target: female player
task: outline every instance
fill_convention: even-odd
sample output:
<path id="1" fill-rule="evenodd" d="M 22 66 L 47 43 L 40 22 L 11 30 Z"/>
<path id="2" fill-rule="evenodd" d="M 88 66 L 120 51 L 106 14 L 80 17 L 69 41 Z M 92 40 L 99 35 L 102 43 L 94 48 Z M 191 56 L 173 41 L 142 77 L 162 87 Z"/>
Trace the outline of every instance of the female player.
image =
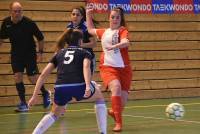
<path id="1" fill-rule="evenodd" d="M 100 133 L 106 134 L 107 125 L 107 121 L 106 117 L 107 115 L 105 102 L 102 94 L 100 90 L 95 82 L 91 82 L 91 75 L 90 64 L 92 57 L 90 53 L 84 49 L 80 48 L 82 41 L 83 36 L 81 31 L 76 29 L 66 29 L 60 37 L 57 44 L 59 48 L 63 48 L 67 42 L 68 47 L 57 52 L 53 57 L 48 64 L 44 69 L 37 82 L 35 88 L 32 98 L 29 101 L 28 105 L 31 106 L 35 103 L 37 99 L 37 95 L 40 88 L 49 74 L 51 73 L 53 69 L 57 68 L 57 79 L 55 84 L 55 88 L 54 101 L 51 112 L 43 117 L 43 119 L 39 123 L 32 134 L 40 134 L 46 131 L 58 118 L 63 112 L 66 104 L 74 98 L 79 101 L 93 97 L 96 101 L 95 107 L 98 127 Z"/>
<path id="2" fill-rule="evenodd" d="M 70 15 L 71 21 L 68 23 L 67 28 L 78 29 L 82 31 L 83 33 L 83 42 L 80 47 L 81 47 L 89 51 L 92 55 L 91 69 L 92 73 L 93 74 L 95 70 L 96 61 L 95 60 L 95 55 L 93 51 L 93 49 L 96 45 L 96 41 L 94 37 L 90 34 L 89 35 L 88 30 L 86 24 L 86 12 L 84 7 L 80 6 L 81 7 L 76 7 L 72 9 L 71 16 Z"/>
<path id="3" fill-rule="evenodd" d="M 86 14 L 86 19 L 89 33 L 95 36 L 97 36 L 97 38 L 101 40 L 103 51 L 100 57 L 100 74 L 106 88 L 107 88 L 112 91 L 111 92 L 111 97 L 112 107 L 108 112 L 108 114 L 114 118 L 115 122 L 115 126 L 112 131 L 118 132 L 122 130 L 122 112 L 124 108 L 128 98 L 128 92 L 130 89 L 131 82 L 132 76 L 132 71 L 129 59 L 128 51 L 128 47 L 130 43 L 128 39 L 128 31 L 125 27 L 125 23 L 124 14 L 122 8 L 118 7 L 115 8 L 110 11 L 109 22 L 109 28 L 97 29 L 95 29 L 92 19 L 92 9 L 87 9 Z"/>

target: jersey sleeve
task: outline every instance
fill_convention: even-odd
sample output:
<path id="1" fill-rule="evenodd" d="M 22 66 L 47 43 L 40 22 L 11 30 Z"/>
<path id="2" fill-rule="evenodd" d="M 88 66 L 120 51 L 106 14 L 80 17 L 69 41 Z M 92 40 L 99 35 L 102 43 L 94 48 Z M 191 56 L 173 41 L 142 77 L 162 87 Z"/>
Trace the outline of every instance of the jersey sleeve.
<path id="1" fill-rule="evenodd" d="M 128 34 L 128 30 L 126 28 L 122 27 L 120 30 L 120 34 L 119 32 L 120 36 L 120 40 L 125 39 L 129 39 Z"/>
<path id="2" fill-rule="evenodd" d="M 34 36 L 36 37 L 38 41 L 40 41 L 44 39 L 44 37 L 42 33 L 38 27 L 35 22 L 32 21 L 32 25 L 33 31 Z"/>
<path id="3" fill-rule="evenodd" d="M 101 39 L 103 34 L 105 31 L 105 29 L 95 29 L 96 35 L 98 39 Z"/>
<path id="4" fill-rule="evenodd" d="M 0 38 L 3 39 L 7 39 L 8 38 L 8 34 L 6 29 L 6 25 L 5 21 L 4 21 L 1 26 L 0 31 Z"/>
<path id="5" fill-rule="evenodd" d="M 57 60 L 57 54 L 56 54 L 50 59 L 49 63 L 55 64 L 54 65 L 56 69 L 58 63 Z"/>
<path id="6" fill-rule="evenodd" d="M 85 50 L 84 51 L 84 58 L 89 58 L 87 59 L 92 60 L 92 56 L 93 57 L 91 53 L 89 51 Z"/>

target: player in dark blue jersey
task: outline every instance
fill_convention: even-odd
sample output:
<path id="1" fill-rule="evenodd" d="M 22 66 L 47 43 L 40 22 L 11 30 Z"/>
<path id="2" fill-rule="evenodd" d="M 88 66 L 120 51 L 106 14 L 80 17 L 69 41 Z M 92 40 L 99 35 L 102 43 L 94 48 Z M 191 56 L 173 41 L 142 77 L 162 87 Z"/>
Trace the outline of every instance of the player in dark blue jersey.
<path id="1" fill-rule="evenodd" d="M 78 29 L 82 31 L 83 33 L 83 44 L 82 42 L 81 47 L 89 51 L 92 55 L 91 69 L 92 73 L 94 73 L 96 64 L 95 57 L 95 53 L 94 55 L 93 49 L 96 45 L 96 41 L 94 37 L 90 34 L 89 34 L 87 29 L 86 22 L 85 23 L 86 19 L 85 8 L 83 7 L 76 7 L 72 9 L 71 15 L 70 18 L 71 16 L 71 21 L 68 23 L 67 28 Z"/>
<path id="2" fill-rule="evenodd" d="M 48 64 L 44 69 L 37 82 L 35 88 L 32 98 L 29 101 L 28 105 L 31 106 L 35 104 L 39 90 L 47 77 L 53 70 L 53 69 L 57 68 L 57 78 L 55 84 L 55 88 L 54 101 L 51 112 L 43 117 L 43 118 L 39 123 L 32 134 L 40 134 L 46 131 L 58 118 L 65 110 L 65 105 L 74 98 L 79 101 L 86 99 L 92 98 L 96 100 L 95 107 L 97 122 L 100 133 L 106 134 L 107 124 L 107 114 L 105 102 L 102 94 L 97 84 L 93 80 L 91 83 L 91 74 L 90 65 L 92 57 L 91 53 L 90 53 L 82 48 L 80 48 L 82 41 L 83 35 L 81 31 L 77 29 L 66 29 L 60 37 L 58 41 L 58 47 L 59 51 L 55 54 Z M 68 45 L 68 48 L 60 49 L 64 47 L 66 42 Z"/>

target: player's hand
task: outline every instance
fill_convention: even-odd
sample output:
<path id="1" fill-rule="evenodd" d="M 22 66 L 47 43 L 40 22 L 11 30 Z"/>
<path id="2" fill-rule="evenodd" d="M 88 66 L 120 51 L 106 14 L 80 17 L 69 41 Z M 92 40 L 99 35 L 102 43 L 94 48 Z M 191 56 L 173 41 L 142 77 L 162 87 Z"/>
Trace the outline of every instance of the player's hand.
<path id="1" fill-rule="evenodd" d="M 90 88 L 86 88 L 84 96 L 84 98 L 88 98 L 91 94 L 91 92 Z"/>
<path id="2" fill-rule="evenodd" d="M 116 49 L 115 48 L 115 46 L 113 44 L 112 46 L 107 46 L 105 49 L 108 51 Z"/>
<path id="3" fill-rule="evenodd" d="M 43 56 L 42 58 L 42 53 L 37 53 L 37 60 L 38 64 L 40 62 L 42 62 Z"/>
<path id="4" fill-rule="evenodd" d="M 86 8 L 86 13 L 87 15 L 91 15 L 93 12 L 93 8 L 89 7 Z"/>
<path id="5" fill-rule="evenodd" d="M 36 103 L 37 97 L 33 96 L 32 96 L 30 100 L 28 102 L 28 107 L 30 108 L 31 107 Z"/>

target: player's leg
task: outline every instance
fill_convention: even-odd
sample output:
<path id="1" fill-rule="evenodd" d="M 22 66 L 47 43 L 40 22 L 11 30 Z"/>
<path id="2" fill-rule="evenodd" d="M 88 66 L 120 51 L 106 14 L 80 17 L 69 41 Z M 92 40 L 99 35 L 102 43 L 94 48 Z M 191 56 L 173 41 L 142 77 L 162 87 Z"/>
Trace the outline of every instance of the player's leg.
<path id="1" fill-rule="evenodd" d="M 122 113 L 123 111 L 128 99 L 128 92 L 123 90 L 121 92 L 122 108 Z M 109 115 L 116 121 L 113 110 L 111 109 L 109 109 L 108 112 Z"/>
<path id="2" fill-rule="evenodd" d="M 115 68 L 109 67 L 101 67 L 100 70 L 100 74 L 106 88 L 110 90 L 111 90 L 111 103 L 112 107 L 111 110 L 108 111 L 108 114 L 112 116 L 114 118 L 115 122 L 115 126 L 113 130 L 114 131 L 121 131 L 122 127 L 122 116 L 121 114 L 122 110 L 121 93 L 121 84 L 119 80 L 120 80 L 120 70 Z"/>
<path id="3" fill-rule="evenodd" d="M 63 112 L 65 108 L 65 105 L 72 99 L 71 94 L 69 97 L 70 91 L 66 88 L 68 87 L 56 87 L 55 85 L 54 101 L 51 112 L 43 117 L 41 121 L 40 121 L 36 127 L 33 132 L 33 134 L 41 134 L 45 132 L 61 115 Z"/>
<path id="4" fill-rule="evenodd" d="M 121 85 L 119 81 L 120 80 L 114 79 L 116 80 L 111 80 L 113 81 L 109 82 L 108 87 L 111 91 L 111 102 L 113 114 L 115 120 L 115 124 L 116 122 L 114 129 L 113 127 L 113 131 L 121 131 L 122 129 L 122 105 L 121 90 Z"/>
<path id="5" fill-rule="evenodd" d="M 64 109 L 64 106 L 59 106 L 54 103 L 53 104 L 51 112 L 44 116 L 40 122 L 38 124 L 34 130 L 32 134 L 43 134 L 55 121 L 59 118 L 61 114 Z"/>
<path id="6" fill-rule="evenodd" d="M 28 111 L 28 107 L 26 102 L 25 93 L 25 87 L 23 81 L 23 74 L 22 72 L 18 72 L 14 74 L 16 84 L 16 88 L 18 93 L 19 99 L 20 97 L 20 103 L 17 105 L 17 109 L 14 110 L 17 112 L 26 112 Z"/>
<path id="7" fill-rule="evenodd" d="M 129 89 L 130 91 L 131 86 L 132 74 L 132 70 L 130 66 L 127 66 L 127 67 L 120 71 L 120 77 L 121 87 L 121 91 L 122 107 L 122 111 L 123 111 L 128 99 Z"/>
<path id="8" fill-rule="evenodd" d="M 123 111 L 128 99 L 128 92 L 124 90 L 122 90 L 121 93 L 122 107 L 122 111 Z"/>
<path id="9" fill-rule="evenodd" d="M 100 88 L 100 85 L 93 81 L 90 83 L 92 84 L 91 87 L 94 86 L 95 88 L 95 92 L 93 96 L 92 95 L 91 99 L 95 99 L 95 104 L 94 109 L 95 107 L 96 118 L 98 126 L 99 132 L 103 134 L 106 134 L 107 132 L 107 110 L 104 98 Z"/>
<path id="10" fill-rule="evenodd" d="M 109 111 L 109 115 L 110 115 L 115 118 L 116 124 L 116 125 L 113 131 L 121 131 L 122 129 L 122 113 L 127 102 L 128 98 L 128 93 L 130 89 L 131 82 L 132 76 L 132 71 L 130 66 L 126 67 L 126 68 L 119 71 L 118 72 L 118 76 L 120 77 L 120 81 L 118 80 L 111 81 L 109 84 L 109 88 L 111 89 L 112 94 L 111 98 L 112 102 L 112 109 L 113 110 Z M 120 121 L 121 123 L 121 129 L 120 126 Z M 121 104 L 121 109 L 120 106 L 120 102 Z M 117 113 L 114 112 L 116 111 Z"/>
<path id="11" fill-rule="evenodd" d="M 23 78 L 24 66 L 23 60 L 16 59 L 16 57 L 11 57 L 11 61 L 12 69 L 14 74 L 14 78 L 16 85 L 17 92 L 20 100 L 20 102 L 17 106 L 17 109 L 14 111 L 19 112 L 27 112 L 28 110 L 28 108 L 25 97 L 25 87 L 23 82 Z"/>
<path id="12" fill-rule="evenodd" d="M 16 72 L 15 74 L 14 72 L 14 77 L 16 84 L 16 89 L 17 89 L 20 100 L 22 102 L 26 103 L 25 96 L 25 89 L 23 81 L 23 72 Z"/>
<path id="13" fill-rule="evenodd" d="M 26 63 L 26 70 L 29 80 L 32 84 L 36 84 L 36 82 L 39 76 L 38 74 L 39 72 L 37 65 L 36 60 L 30 60 Z M 41 90 L 43 98 L 43 107 L 45 108 L 49 108 L 51 103 L 51 92 L 45 89 L 44 85 L 43 85 L 40 90 Z M 34 57 L 32 58 L 34 59 Z"/>

